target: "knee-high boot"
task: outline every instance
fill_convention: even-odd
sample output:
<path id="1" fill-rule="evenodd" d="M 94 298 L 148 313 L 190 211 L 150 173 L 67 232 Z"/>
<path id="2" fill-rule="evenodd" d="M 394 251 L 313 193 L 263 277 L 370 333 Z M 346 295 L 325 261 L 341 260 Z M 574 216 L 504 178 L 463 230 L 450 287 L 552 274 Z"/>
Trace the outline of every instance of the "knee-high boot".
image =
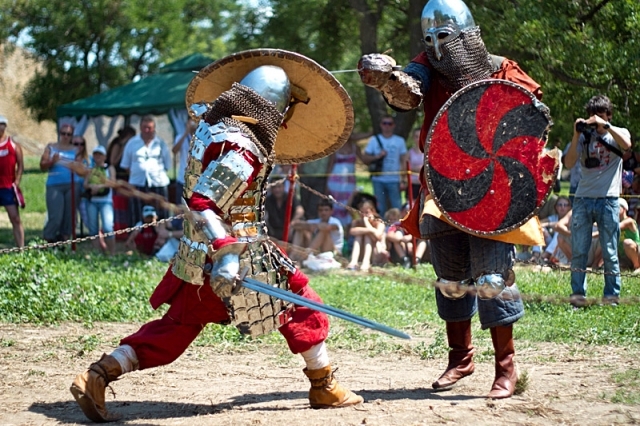
<path id="1" fill-rule="evenodd" d="M 456 382 L 462 378 L 471 375 L 474 371 L 473 355 L 475 350 L 471 342 L 471 319 L 459 322 L 447 322 L 446 327 L 448 343 L 450 348 L 449 355 L 449 363 L 444 373 L 432 385 L 433 389 L 439 391 L 451 389 Z"/>
<path id="2" fill-rule="evenodd" d="M 490 392 L 488 398 L 499 399 L 511 397 L 514 393 L 518 377 L 514 362 L 514 356 L 515 352 L 512 334 L 513 326 L 499 326 L 490 328 L 491 335 L 495 353 L 495 378 Z"/>

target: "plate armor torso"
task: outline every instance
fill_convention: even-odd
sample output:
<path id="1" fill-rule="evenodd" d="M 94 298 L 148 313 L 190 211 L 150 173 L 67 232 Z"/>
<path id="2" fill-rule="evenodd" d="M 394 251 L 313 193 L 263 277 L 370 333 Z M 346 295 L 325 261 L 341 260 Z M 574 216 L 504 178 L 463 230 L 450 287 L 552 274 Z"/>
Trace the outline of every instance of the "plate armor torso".
<path id="1" fill-rule="evenodd" d="M 243 123 L 234 119 L 224 118 L 210 126 L 204 118 L 200 123 L 190 143 L 189 157 L 185 173 L 184 198 L 188 200 L 195 192 L 213 200 L 222 213 L 221 217 L 229 229 L 229 234 L 245 247 L 240 256 L 240 272 L 248 268 L 247 276 L 285 290 L 289 289 L 287 273 L 296 271 L 293 262 L 268 238 L 264 215 L 264 203 L 266 195 L 267 180 L 272 168 L 273 156 L 265 148 L 273 145 L 260 143 L 251 129 Z M 227 307 L 231 321 L 242 333 L 257 336 L 268 333 L 276 329 L 286 321 L 286 310 L 293 306 L 278 299 L 239 286 L 234 289 L 227 288 L 223 291 L 214 291 L 223 301 Z M 181 239 L 179 248 L 173 262 L 172 272 L 179 278 L 194 285 L 203 285 L 217 255 L 209 240 L 192 220 L 186 219 L 184 223 L 184 235 Z M 224 151 L 203 170 L 203 156 L 208 147 L 213 143 L 237 145 L 242 150 L 249 150 L 258 160 L 253 165 L 236 150 Z M 247 183 L 250 175 L 254 175 L 253 182 Z M 260 168 L 255 176 L 254 168 Z"/>

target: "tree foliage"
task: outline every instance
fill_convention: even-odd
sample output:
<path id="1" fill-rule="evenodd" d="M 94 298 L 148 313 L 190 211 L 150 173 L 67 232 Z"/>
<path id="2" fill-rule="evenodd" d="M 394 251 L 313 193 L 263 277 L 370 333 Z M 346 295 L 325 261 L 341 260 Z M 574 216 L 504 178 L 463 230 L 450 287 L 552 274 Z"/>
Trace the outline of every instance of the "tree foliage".
<path id="1" fill-rule="evenodd" d="M 627 127 L 636 133 L 640 132 L 640 122 L 634 118 L 640 116 L 640 92 L 636 88 L 640 82 L 640 3 L 635 0 L 467 0 L 476 22 L 483 30 L 483 37 L 490 52 L 516 60 L 526 72 L 542 85 L 545 95 L 543 101 L 549 105 L 556 124 L 551 134 L 553 142 L 560 138 L 563 143 L 569 140 L 574 119 L 583 116 L 585 102 L 598 92 L 609 96 L 615 104 L 614 123 Z M 419 17 L 425 0 L 313 0 L 302 2 L 287 0 L 275 0 L 261 5 L 256 10 L 270 6 L 270 12 L 240 30 L 235 39 L 241 47 L 275 46 L 299 51 L 332 68 L 354 69 L 360 54 L 393 50 L 392 54 L 400 64 L 405 64 L 421 50 Z M 337 75 L 354 99 L 358 127 L 368 129 L 386 109 L 376 91 L 366 91 L 355 74 Z M 408 131 L 406 122 L 402 129 L 401 133 Z"/>
<path id="2" fill-rule="evenodd" d="M 210 2 L 197 0 L 139 0 L 135 2 L 123 0 L 46 0 L 1 0 L 0 7 L 4 12 L 0 15 L 0 36 L 11 41 L 20 41 L 26 49 L 41 61 L 43 67 L 28 84 L 23 97 L 24 104 L 38 120 L 55 119 L 56 106 L 127 83 L 157 70 L 163 63 L 199 51 L 212 55 L 222 56 L 227 52 L 221 38 L 230 31 L 226 26 L 230 21 L 228 11 L 236 7 L 233 1 Z"/>
<path id="3" fill-rule="evenodd" d="M 570 140 L 574 119 L 585 116 L 584 106 L 589 98 L 596 94 L 604 94 L 611 98 L 615 106 L 613 123 L 629 128 L 635 134 L 640 133 L 640 124 L 637 119 L 640 114 L 640 92 L 637 88 L 640 83 L 640 42 L 640 3 L 635 0 L 558 0 L 532 1 L 504 0 L 475 0 L 471 6 L 476 20 L 483 28 L 483 37 L 492 53 L 507 56 L 515 60 L 542 85 L 544 93 L 543 101 L 549 105 L 556 124 L 551 134 L 552 140 L 565 142 Z"/>
<path id="4" fill-rule="evenodd" d="M 123 0 L 0 0 L 0 39 L 21 37 L 25 46 L 42 60 L 43 67 L 25 92 L 26 104 L 40 120 L 55 118 L 55 106 L 125 83 L 154 71 L 162 64 L 194 52 L 204 53 L 216 57 L 245 48 L 274 47 L 296 51 L 311 57 L 330 70 L 353 70 L 362 53 L 389 51 L 402 66 L 422 50 L 419 17 L 426 0 L 222 0 L 214 2 L 203 0 L 141 0 L 134 2 Z M 556 124 L 551 139 L 569 140 L 573 121 L 584 114 L 584 105 L 591 96 L 600 93 L 608 95 L 616 106 L 613 122 L 640 133 L 640 93 L 637 89 L 640 82 L 640 2 L 632 0 L 467 0 L 490 52 L 516 60 L 526 72 L 541 84 Z M 379 93 L 365 89 L 355 72 L 335 74 L 353 98 L 357 125 L 360 130 L 369 129 L 388 110 Z M 406 135 L 415 119 L 415 113 L 398 116 L 398 131 Z"/>

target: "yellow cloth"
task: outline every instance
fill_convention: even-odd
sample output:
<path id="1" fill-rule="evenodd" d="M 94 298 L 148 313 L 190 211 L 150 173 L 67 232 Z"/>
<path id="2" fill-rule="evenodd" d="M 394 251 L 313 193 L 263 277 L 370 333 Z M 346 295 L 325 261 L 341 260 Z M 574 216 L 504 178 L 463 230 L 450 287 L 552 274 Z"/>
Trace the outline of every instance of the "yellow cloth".
<path id="1" fill-rule="evenodd" d="M 489 236 L 482 236 L 480 237 L 508 243 L 533 246 L 536 245 L 544 246 L 545 242 L 540 221 L 536 215 L 519 228 L 504 234 Z M 425 199 L 422 215 L 428 214 L 444 221 L 455 227 L 442 213 L 438 208 L 432 196 L 428 195 Z"/>

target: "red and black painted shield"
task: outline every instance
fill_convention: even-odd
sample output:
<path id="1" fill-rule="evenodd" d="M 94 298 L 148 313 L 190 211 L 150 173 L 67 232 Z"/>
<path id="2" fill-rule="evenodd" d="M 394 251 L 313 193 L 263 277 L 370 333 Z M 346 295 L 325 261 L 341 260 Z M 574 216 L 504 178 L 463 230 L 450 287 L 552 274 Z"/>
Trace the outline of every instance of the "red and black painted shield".
<path id="1" fill-rule="evenodd" d="M 441 211 L 455 226 L 475 235 L 497 235 L 518 228 L 533 216 L 543 204 L 555 181 L 559 160 L 557 156 L 544 154 L 544 149 L 551 120 L 546 106 L 538 101 L 533 94 L 517 84 L 504 80 L 484 80 L 469 85 L 455 93 L 440 110 L 430 128 L 425 145 L 425 172 L 429 189 Z"/>

